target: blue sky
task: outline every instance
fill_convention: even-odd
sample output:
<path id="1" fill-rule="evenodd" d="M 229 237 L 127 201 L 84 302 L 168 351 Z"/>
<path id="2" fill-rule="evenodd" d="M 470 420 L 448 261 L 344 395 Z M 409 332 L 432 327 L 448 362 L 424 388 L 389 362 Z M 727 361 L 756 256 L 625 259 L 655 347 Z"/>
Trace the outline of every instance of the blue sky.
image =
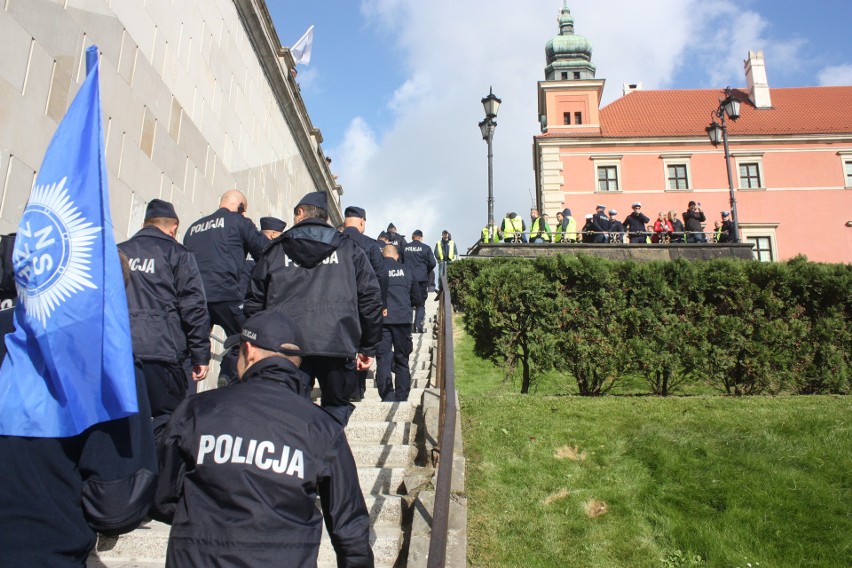
<path id="1" fill-rule="evenodd" d="M 539 130 L 536 115 L 536 82 L 543 79 L 545 43 L 558 33 L 556 18 L 564 0 L 429 0 L 324 0 L 293 2 L 267 0 L 282 45 L 293 45 L 310 25 L 315 26 L 311 64 L 299 67 L 298 82 L 312 121 L 324 134 L 323 148 L 344 189 L 344 205 L 360 205 L 368 210 L 368 234 L 374 237 L 392 221 L 406 236 L 419 227 L 430 244 L 439 238 L 441 229 L 449 229 L 462 252 L 474 243 L 487 218 L 487 151 L 476 124 L 484 117 L 480 99 L 492 88 L 502 100 L 494 142 L 495 215 L 498 223 L 504 211 L 528 212 L 533 181 L 531 139 Z M 642 82 L 644 89 L 681 89 L 744 86 L 743 62 L 749 50 L 764 49 L 770 87 L 852 84 L 852 45 L 847 24 L 852 18 L 852 3 L 848 0 L 817 0 L 807 3 L 784 0 L 568 0 L 577 33 L 591 40 L 598 78 L 605 78 L 604 105 L 620 96 L 622 83 Z"/>

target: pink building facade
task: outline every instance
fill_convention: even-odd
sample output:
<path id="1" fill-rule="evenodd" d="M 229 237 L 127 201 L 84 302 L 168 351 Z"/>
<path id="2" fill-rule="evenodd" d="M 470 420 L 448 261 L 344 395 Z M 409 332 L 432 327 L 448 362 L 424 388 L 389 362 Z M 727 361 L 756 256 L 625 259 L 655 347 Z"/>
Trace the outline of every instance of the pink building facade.
<path id="1" fill-rule="evenodd" d="M 534 138 L 534 165 L 538 206 L 553 218 L 556 212 L 569 207 L 578 223 L 599 204 L 618 211 L 617 219 L 624 220 L 637 200 L 653 223 L 659 211 L 685 212 L 689 201 L 700 202 L 707 218 L 705 230 L 711 233 L 722 212 L 732 209 L 723 147 L 713 147 L 704 131 L 725 93 L 721 90 L 694 90 L 646 91 L 635 85 L 625 85 L 623 96 L 605 107 L 599 107 L 605 81 L 594 77 L 590 42 L 573 33 L 573 20 L 566 6 L 560 16 L 560 35 L 547 44 L 546 80 L 538 83 L 538 104 L 542 133 Z M 750 52 L 745 64 L 745 88 L 732 90 L 733 96 L 742 102 L 740 119 L 727 122 L 733 186 L 742 242 L 753 242 L 755 259 L 781 260 L 800 255 L 819 262 L 852 262 L 852 87 L 813 87 L 769 89 L 762 52 Z"/>

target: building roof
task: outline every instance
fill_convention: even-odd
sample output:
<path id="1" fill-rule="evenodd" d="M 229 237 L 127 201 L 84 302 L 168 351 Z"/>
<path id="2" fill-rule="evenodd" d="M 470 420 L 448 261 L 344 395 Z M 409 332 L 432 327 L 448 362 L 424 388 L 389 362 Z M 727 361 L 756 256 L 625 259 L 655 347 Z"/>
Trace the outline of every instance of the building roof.
<path id="1" fill-rule="evenodd" d="M 704 129 L 710 124 L 712 111 L 717 108 L 719 99 L 724 98 L 724 91 L 717 89 L 697 90 L 663 90 L 633 91 L 602 108 L 600 112 L 601 134 L 553 132 L 539 135 L 544 138 L 568 138 L 675 137 L 704 135 Z M 852 86 L 826 87 L 770 88 L 772 107 L 767 109 L 756 109 L 748 99 L 748 90 L 732 89 L 733 95 L 742 101 L 740 119 L 727 122 L 730 136 L 769 135 L 839 134 L 852 134 Z"/>

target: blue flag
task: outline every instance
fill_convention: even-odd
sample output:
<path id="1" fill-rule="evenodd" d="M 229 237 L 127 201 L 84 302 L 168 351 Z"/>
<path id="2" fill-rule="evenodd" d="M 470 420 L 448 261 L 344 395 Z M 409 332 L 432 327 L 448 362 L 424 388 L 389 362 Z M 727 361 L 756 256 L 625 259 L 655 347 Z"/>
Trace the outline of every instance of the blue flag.
<path id="1" fill-rule="evenodd" d="M 97 48 L 87 49 L 87 76 L 47 149 L 42 166 L 19 225 L 12 259 L 19 299 L 15 311 L 15 332 L 6 336 L 7 355 L 0 370 L 0 434 L 37 437 L 64 437 L 76 435 L 96 423 L 125 417 L 138 411 L 128 311 L 121 266 L 113 235 L 105 167 L 97 58 Z"/>

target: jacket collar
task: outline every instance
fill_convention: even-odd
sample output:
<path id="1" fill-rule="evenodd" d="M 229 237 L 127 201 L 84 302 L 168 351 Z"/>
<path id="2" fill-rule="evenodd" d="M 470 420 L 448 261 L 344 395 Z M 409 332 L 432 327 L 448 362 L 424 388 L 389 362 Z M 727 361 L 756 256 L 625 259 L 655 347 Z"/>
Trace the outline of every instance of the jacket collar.
<path id="1" fill-rule="evenodd" d="M 158 228 L 153 226 L 146 226 L 139 230 L 133 237 L 141 236 L 158 238 L 174 242 L 176 242 L 175 239 Z"/>
<path id="2" fill-rule="evenodd" d="M 271 356 L 256 362 L 246 370 L 240 382 L 249 382 L 261 380 L 268 380 L 277 381 L 296 394 L 302 395 L 303 384 L 300 378 L 301 371 L 291 362 L 283 357 Z"/>

